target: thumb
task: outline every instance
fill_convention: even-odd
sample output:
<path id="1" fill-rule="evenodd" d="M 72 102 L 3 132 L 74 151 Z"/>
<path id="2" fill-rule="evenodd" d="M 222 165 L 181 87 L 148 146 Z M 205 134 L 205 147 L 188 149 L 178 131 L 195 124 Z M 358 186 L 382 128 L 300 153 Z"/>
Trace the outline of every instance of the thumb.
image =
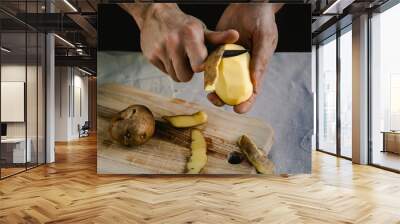
<path id="1" fill-rule="evenodd" d="M 234 43 L 239 39 L 239 32 L 233 29 L 227 29 L 229 30 L 221 31 L 217 31 L 205 30 L 205 38 L 207 42 L 213 45 L 227 44 Z"/>

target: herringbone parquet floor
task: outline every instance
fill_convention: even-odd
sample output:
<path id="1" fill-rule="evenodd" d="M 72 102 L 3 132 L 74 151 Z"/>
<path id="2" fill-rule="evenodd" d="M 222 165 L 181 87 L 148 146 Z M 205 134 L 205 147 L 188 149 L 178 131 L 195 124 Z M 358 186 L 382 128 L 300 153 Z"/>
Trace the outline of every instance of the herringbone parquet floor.
<path id="1" fill-rule="evenodd" d="M 100 176 L 96 174 L 96 149 L 95 138 L 91 137 L 80 141 L 57 145 L 57 163 L 40 167 L 7 179 L 0 181 L 0 223 L 158 223 L 216 223 L 220 224 L 231 223 L 374 223 L 400 223 L 400 175 L 371 167 L 354 165 L 349 161 L 316 152 L 313 155 L 313 174 L 287 177 L 255 177 L 251 178 L 243 176 L 231 177 L 168 177 Z"/>

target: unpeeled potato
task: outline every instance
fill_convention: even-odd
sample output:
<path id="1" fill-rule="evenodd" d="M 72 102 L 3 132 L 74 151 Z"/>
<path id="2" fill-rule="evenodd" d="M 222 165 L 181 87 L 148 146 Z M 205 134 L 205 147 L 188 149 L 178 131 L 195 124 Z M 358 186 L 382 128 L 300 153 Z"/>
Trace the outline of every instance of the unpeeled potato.
<path id="1" fill-rule="evenodd" d="M 141 145 L 148 141 L 154 134 L 155 130 L 155 121 L 154 117 L 152 113 L 146 106 L 140 105 L 132 105 L 120 112 L 113 118 L 112 117 L 111 125 L 109 130 L 111 138 L 120 143 L 127 146 Z"/>

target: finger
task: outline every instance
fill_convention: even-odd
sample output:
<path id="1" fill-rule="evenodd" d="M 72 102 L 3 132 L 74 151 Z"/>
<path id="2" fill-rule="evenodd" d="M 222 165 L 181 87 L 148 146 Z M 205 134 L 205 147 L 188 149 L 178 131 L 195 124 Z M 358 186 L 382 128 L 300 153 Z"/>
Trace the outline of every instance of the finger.
<path id="1" fill-rule="evenodd" d="M 181 81 L 178 79 L 172 64 L 171 60 L 167 57 L 162 57 L 162 59 L 161 59 L 167 72 L 167 73 L 174 81 L 179 82 Z"/>
<path id="2" fill-rule="evenodd" d="M 207 49 L 204 43 L 204 37 L 203 33 L 199 34 L 198 33 L 194 34 L 194 33 L 189 36 L 183 38 L 184 49 L 189 59 L 190 64 L 192 72 L 202 72 L 203 70 L 202 65 L 205 60 L 207 56 Z"/>
<path id="3" fill-rule="evenodd" d="M 269 35 L 265 33 L 263 33 L 254 36 L 252 43 L 252 50 L 251 52 L 252 56 L 250 62 L 250 74 L 251 80 L 253 84 L 254 90 L 252 90 L 256 93 L 258 93 L 261 87 L 261 81 L 267 67 L 268 63 L 274 52 L 276 47 L 276 39 L 275 35 Z"/>
<path id="4" fill-rule="evenodd" d="M 162 62 L 159 58 L 157 58 L 150 61 L 150 62 L 160 70 L 164 73 L 167 74 L 168 74 Z"/>
<path id="5" fill-rule="evenodd" d="M 189 60 L 187 57 L 183 48 L 178 46 L 178 48 L 176 49 L 169 48 L 169 53 L 172 63 L 173 66 L 176 73 L 176 77 L 182 82 L 186 82 L 190 81 L 193 75 L 193 72 L 191 68 Z"/>
<path id="6" fill-rule="evenodd" d="M 191 66 L 193 72 L 202 72 L 204 69 L 204 62 L 207 56 L 207 49 L 204 43 L 204 37 L 196 36 L 193 35 L 194 38 L 184 38 L 185 51 L 188 56 Z M 232 43 L 236 42 L 239 38 L 239 33 L 235 30 L 231 29 L 226 31 L 215 31 L 205 30 L 204 36 L 206 37 L 207 42 L 212 43 L 210 44 L 216 45 L 228 43 Z"/>
<path id="7" fill-rule="evenodd" d="M 239 32 L 233 29 L 227 29 L 229 30 L 221 31 L 214 31 L 206 30 L 205 33 L 205 37 L 207 42 L 214 45 L 226 44 L 235 43 L 239 38 Z"/>
<path id="8" fill-rule="evenodd" d="M 172 62 L 168 54 L 166 47 L 163 47 L 162 49 L 159 57 L 162 62 L 167 73 L 174 81 L 179 82 L 181 81 L 177 78 L 177 77 L 176 73 L 172 64 Z"/>
<path id="9" fill-rule="evenodd" d="M 253 94 L 248 100 L 238 105 L 234 106 L 234 108 L 233 108 L 235 112 L 240 114 L 247 113 L 252 107 L 254 103 L 256 98 L 256 94 Z"/>
<path id="10" fill-rule="evenodd" d="M 220 107 L 224 105 L 224 103 L 218 96 L 215 92 L 211 92 L 213 93 L 209 93 L 207 96 L 208 100 L 216 106 Z"/>
<path id="11" fill-rule="evenodd" d="M 203 67 L 202 65 L 205 60 L 207 56 L 207 50 L 204 44 L 205 43 L 194 43 L 188 44 L 190 43 L 186 44 L 185 45 L 185 50 L 187 55 L 189 59 L 190 64 L 192 71 L 196 73 L 201 72 L 203 71 Z"/>

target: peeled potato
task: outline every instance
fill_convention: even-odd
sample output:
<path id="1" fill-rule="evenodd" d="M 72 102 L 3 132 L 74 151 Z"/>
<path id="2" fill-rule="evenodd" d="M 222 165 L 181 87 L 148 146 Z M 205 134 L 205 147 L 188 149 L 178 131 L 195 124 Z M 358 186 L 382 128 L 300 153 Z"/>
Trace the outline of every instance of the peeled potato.
<path id="1" fill-rule="evenodd" d="M 206 59 L 204 75 L 205 90 L 211 92 L 215 91 L 219 98 L 227 104 L 230 105 L 237 105 L 249 99 L 253 92 L 253 86 L 250 77 L 249 67 L 250 59 L 250 54 L 247 52 L 236 56 L 223 58 L 223 52 L 226 50 L 244 50 L 245 48 L 239 45 L 233 44 L 226 44 L 217 49 Z"/>
<path id="2" fill-rule="evenodd" d="M 207 115 L 206 113 L 202 111 L 199 111 L 195 113 L 190 115 L 183 115 L 167 116 L 163 116 L 163 119 L 167 120 L 172 126 L 179 128 L 185 128 L 197 126 L 203 124 L 207 122 Z"/>
<path id="3" fill-rule="evenodd" d="M 155 121 L 152 113 L 146 106 L 140 105 L 132 105 L 120 112 L 113 118 L 112 117 L 111 126 L 109 130 L 111 138 L 120 143 L 127 146 L 137 145 L 141 145 L 148 141 L 154 134 L 155 130 Z"/>

